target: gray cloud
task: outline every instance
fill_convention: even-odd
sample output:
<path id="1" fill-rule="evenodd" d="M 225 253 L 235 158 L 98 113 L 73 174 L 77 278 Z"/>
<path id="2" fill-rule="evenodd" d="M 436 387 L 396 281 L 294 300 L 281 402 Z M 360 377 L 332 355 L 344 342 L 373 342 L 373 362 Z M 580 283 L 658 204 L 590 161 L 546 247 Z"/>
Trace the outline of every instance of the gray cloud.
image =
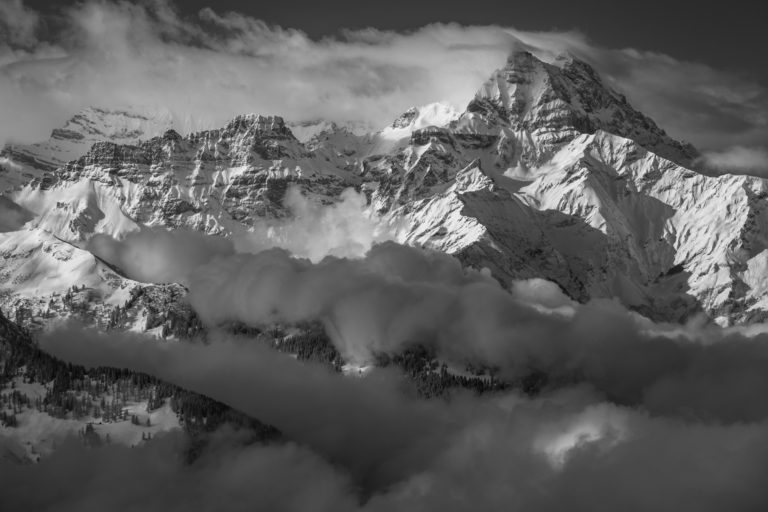
<path id="1" fill-rule="evenodd" d="M 360 484 L 377 487 L 389 484 L 424 466 L 444 443 L 448 424 L 439 404 L 406 399 L 401 393 L 402 380 L 392 372 L 381 370 L 364 379 L 346 379 L 322 366 L 299 362 L 288 356 L 256 343 L 246 344 L 227 339 L 218 339 L 210 346 L 174 343 L 162 344 L 134 335 L 112 333 L 108 335 L 67 326 L 41 338 L 41 346 L 58 357 L 87 366 L 125 366 L 150 374 L 223 402 L 279 429 L 289 438 L 308 446 L 336 464 L 340 464 L 354 474 Z"/>
<path id="2" fill-rule="evenodd" d="M 19 466 L 0 463 L 0 476 L 4 482 L 4 490 L 0 498 L 0 507 L 7 512 L 30 510 L 52 510 L 86 512 L 104 510 L 195 510 L 206 511 L 227 510 L 252 510 L 256 507 L 271 510 L 291 511 L 318 510 L 324 511 L 351 510 L 355 509 L 355 498 L 348 488 L 349 482 L 327 463 L 306 449 L 293 445 L 267 446 L 237 446 L 237 433 L 219 432 L 216 449 L 208 449 L 202 458 L 191 465 L 182 464 L 184 441 L 179 435 L 162 435 L 144 446 L 136 448 L 110 446 L 89 450 L 70 439 L 41 463 L 29 466 Z"/>
<path id="3" fill-rule="evenodd" d="M 18 230 L 27 222 L 33 218 L 33 214 L 15 203 L 4 196 L 0 196 L 0 233 L 5 232 Z"/>
<path id="4" fill-rule="evenodd" d="M 551 511 L 566 509 L 604 511 L 615 510 L 629 503 L 637 510 L 718 510 L 725 503 L 739 510 L 751 510 L 765 505 L 766 499 L 758 483 L 766 473 L 765 452 L 765 433 L 759 425 L 742 425 L 724 428 L 704 425 L 686 425 L 602 404 L 578 405 L 560 396 L 564 402 L 533 401 L 506 405 L 506 416 L 502 407 L 493 412 L 479 406 L 475 411 L 477 420 L 457 437 L 431 471 L 415 476 L 395 492 L 375 497 L 370 506 L 376 510 L 465 510 L 469 508 Z"/>
<path id="5" fill-rule="evenodd" d="M 768 386 L 768 350 L 764 334 L 750 335 L 712 327 L 655 325 L 611 301 L 596 300 L 582 306 L 570 300 L 554 285 L 538 280 L 515 283 L 509 293 L 483 271 L 462 268 L 458 261 L 448 255 L 387 242 L 373 246 L 363 258 L 351 259 L 328 256 L 315 263 L 295 256 L 280 248 L 250 254 L 218 254 L 209 259 L 209 240 L 201 235 L 181 234 L 176 244 L 174 233 L 150 234 L 152 244 L 158 235 L 169 252 L 145 245 L 142 233 L 114 245 L 117 261 L 129 260 L 147 266 L 138 256 L 118 256 L 146 253 L 159 255 L 151 267 L 161 275 L 168 266 L 188 285 L 191 305 L 210 328 L 235 321 L 259 327 L 278 322 L 292 324 L 308 321 L 322 321 L 335 346 L 347 359 L 361 364 L 371 362 L 377 353 L 395 354 L 418 343 L 434 348 L 442 358 L 460 365 L 467 362 L 495 368 L 508 380 L 520 379 L 534 371 L 544 372 L 558 386 L 587 382 L 611 400 L 626 405 L 641 405 L 656 413 L 725 422 L 756 421 L 768 417 L 768 406 L 759 396 Z M 203 260 L 186 261 L 173 251 L 200 255 Z"/>
<path id="6" fill-rule="evenodd" d="M 725 332 L 714 335 L 717 341 L 706 344 L 685 336 L 675 338 L 649 333 L 639 320 L 616 303 L 601 300 L 571 308 L 572 315 L 547 310 L 546 305 L 569 308 L 564 297 L 553 299 L 553 289 L 543 289 L 539 294 L 528 291 L 509 294 L 480 272 L 465 272 L 449 257 L 389 243 L 375 246 L 363 260 L 326 259 L 316 264 L 290 258 L 286 252 L 271 251 L 219 260 L 197 269 L 190 281 L 190 299 L 194 308 L 211 326 L 234 319 L 257 326 L 276 321 L 294 322 L 323 319 L 336 346 L 346 357 L 366 361 L 376 352 L 396 353 L 415 342 L 435 346 L 444 357 L 496 367 L 509 378 L 520 378 L 533 369 L 544 371 L 554 379 L 589 382 L 620 403 L 642 403 L 654 411 L 726 421 L 756 420 L 768 416 L 768 407 L 758 397 L 768 386 L 768 349 L 762 336 L 747 338 Z"/>
<path id="7" fill-rule="evenodd" d="M 318 500 L 312 509 L 411 510 L 464 510 L 471 508 L 522 510 L 612 510 L 629 502 L 639 510 L 721 510 L 724 503 L 736 510 L 759 510 L 767 504 L 761 484 L 768 471 L 768 436 L 765 422 L 724 425 L 682 421 L 606 403 L 595 393 L 579 386 L 531 399 L 511 392 L 483 398 L 457 394 L 449 401 L 414 402 L 404 397 L 387 374 L 384 380 L 343 378 L 247 343 L 218 340 L 207 346 L 167 344 L 73 330 L 54 332 L 43 341 L 46 349 L 82 364 L 127 364 L 209 394 L 282 426 L 301 446 L 229 448 L 234 434 L 223 432 L 213 451 L 191 466 L 180 465 L 168 438 L 150 450 L 111 448 L 86 452 L 70 447 L 33 467 L 0 468 L 7 490 L 0 498 L 5 510 L 52 506 L 65 510 L 88 506 L 116 509 L 144 500 L 151 509 L 182 509 L 199 499 L 196 509 L 214 504 L 267 503 L 283 511 Z M 355 490 L 365 460 L 374 462 L 389 478 L 368 480 L 368 499 L 361 504 Z M 61 482 L 58 486 L 40 485 L 34 494 L 24 491 L 29 482 Z M 308 447 L 337 462 L 334 467 L 313 456 Z M 77 459 L 75 472 L 62 470 Z"/>
<path id="8" fill-rule="evenodd" d="M 337 347 L 350 357 L 364 358 L 375 352 L 396 353 L 414 342 L 430 345 L 449 360 L 493 365 L 506 378 L 516 378 L 535 368 L 549 374 L 556 386 L 533 399 L 514 392 L 479 397 L 457 392 L 448 400 L 419 401 L 403 393 L 404 380 L 393 371 L 375 370 L 363 379 L 341 376 L 274 351 L 251 340 L 233 338 L 214 331 L 209 344 L 163 343 L 133 334 L 103 334 L 71 327 L 59 328 L 41 338 L 42 347 L 61 358 L 88 366 L 132 367 L 221 401 L 275 426 L 300 446 L 225 451 L 190 468 L 174 462 L 168 451 L 160 452 L 162 473 L 148 472 L 143 498 L 168 509 L 161 485 L 194 485 L 205 478 L 207 495 L 200 507 L 235 494 L 251 504 L 263 500 L 290 511 L 295 499 L 312 500 L 317 487 L 261 497 L 271 486 L 251 488 L 241 480 L 224 478 L 236 469 L 261 474 L 255 458 L 277 459 L 274 477 L 280 485 L 301 475 L 326 485 L 321 506 L 375 510 L 458 510 L 479 506 L 517 510 L 559 510 L 566 506 L 587 510 L 613 510 L 622 503 L 635 503 L 640 510 L 719 510 L 723 503 L 745 511 L 766 506 L 759 481 L 768 473 L 764 391 L 768 386 L 768 354 L 765 335 L 695 323 L 685 326 L 652 324 L 608 300 L 576 305 L 553 284 L 538 280 L 516 282 L 508 293 L 483 272 L 464 269 L 449 255 L 388 243 L 376 245 L 361 259 L 327 257 L 313 264 L 277 248 L 254 254 L 219 255 L 190 271 L 188 281 L 194 307 L 211 326 L 234 319 L 255 325 L 278 321 L 324 320 Z M 120 488 L 120 478 L 142 482 L 145 475 L 130 462 L 135 455 L 112 450 L 107 454 L 69 454 L 86 461 L 81 483 L 103 474 L 105 479 L 80 487 L 98 507 L 119 508 L 133 497 L 103 490 Z M 50 503 L 62 508 L 84 506 L 76 494 L 70 499 L 45 486 L 39 494 L 10 493 L 3 498 L 28 509 Z M 52 466 L 46 461 L 26 472 L 13 474 L 9 481 L 41 481 Z M 167 245 L 193 252 L 207 244 L 202 235 L 174 245 L 174 233 L 165 233 Z M 119 252 L 136 239 L 128 238 L 112 248 Z M 114 481 L 112 467 L 127 468 Z M 173 501 L 185 507 L 186 496 Z"/>

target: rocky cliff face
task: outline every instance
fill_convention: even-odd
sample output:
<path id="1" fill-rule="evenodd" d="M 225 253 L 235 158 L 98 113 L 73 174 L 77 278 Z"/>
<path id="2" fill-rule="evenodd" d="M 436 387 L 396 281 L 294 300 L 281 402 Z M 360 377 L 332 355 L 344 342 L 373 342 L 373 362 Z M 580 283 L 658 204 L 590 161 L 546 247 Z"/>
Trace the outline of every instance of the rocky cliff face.
<path id="1" fill-rule="evenodd" d="M 7 197 L 34 217 L 25 227 L 55 236 L 59 243 L 78 243 L 99 232 L 119 236 L 140 226 L 184 227 L 224 236 L 245 232 L 259 219 L 289 216 L 283 201 L 288 186 L 296 186 L 319 203 L 335 202 L 347 186 L 365 192 L 371 211 L 398 227 L 398 240 L 455 254 L 466 264 L 489 268 L 505 285 L 518 278 L 542 277 L 553 281 L 580 302 L 599 297 L 616 297 L 629 306 L 657 319 L 680 320 L 700 310 L 725 324 L 762 318 L 768 310 L 768 290 L 763 271 L 768 264 L 767 181 L 745 176 L 706 177 L 689 168 L 696 149 L 672 139 L 650 119 L 634 109 L 622 95 L 610 89 L 588 65 L 569 57 L 546 63 L 526 52 L 518 52 L 482 86 L 462 113 L 438 104 L 410 110 L 378 133 L 363 134 L 329 123 L 297 126 L 301 142 L 280 117 L 238 116 L 222 128 L 181 135 L 173 130 L 129 144 L 112 135 L 53 171 L 26 177 L 28 183 Z M 2 285 L 12 296 L 15 286 L 7 280 Z"/>

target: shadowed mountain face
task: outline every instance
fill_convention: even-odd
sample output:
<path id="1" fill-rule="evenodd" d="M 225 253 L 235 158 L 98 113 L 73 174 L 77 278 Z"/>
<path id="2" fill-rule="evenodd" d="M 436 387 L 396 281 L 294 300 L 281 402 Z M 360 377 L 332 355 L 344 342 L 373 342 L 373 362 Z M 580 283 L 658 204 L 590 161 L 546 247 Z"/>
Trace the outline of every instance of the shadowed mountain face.
<path id="1" fill-rule="evenodd" d="M 432 248 L 458 256 L 465 265 L 488 268 L 506 286 L 516 279 L 538 277 L 553 281 L 571 297 L 581 302 L 610 296 L 654 319 L 681 320 L 701 310 L 724 325 L 759 319 L 768 311 L 768 285 L 760 270 L 768 266 L 766 181 L 748 176 L 707 177 L 688 167 L 697 154 L 694 148 L 674 140 L 606 84 L 589 65 L 567 56 L 547 63 L 527 52 L 517 52 L 485 82 L 463 112 L 435 105 L 412 109 L 378 133 L 360 134 L 335 124 L 296 127 L 303 135 L 300 142 L 282 118 L 240 115 L 225 127 L 183 135 L 167 129 L 168 115 L 133 114 L 91 109 L 80 114 L 62 130 L 55 130 L 49 143 L 4 150 L 11 162 L 0 176 L 12 190 L 4 199 L 26 215 L 23 229 L 0 234 L 3 249 L 2 304 L 39 314 L 53 296 L 31 301 L 24 285 L 40 278 L 41 264 L 29 273 L 22 260 L 50 257 L 47 247 L 58 246 L 62 261 L 90 261 L 84 246 L 96 233 L 119 237 L 143 227 L 185 228 L 222 236 L 245 234 L 263 220 L 290 218 L 294 213 L 285 203 L 286 191 L 295 186 L 315 204 L 336 204 L 349 186 L 365 194 L 368 211 L 393 227 L 390 236 L 400 242 Z M 52 147 L 63 138 L 70 142 L 67 164 L 56 164 Z M 111 282 L 117 290 L 125 278 L 104 267 L 94 285 Z M 32 244 L 24 233 L 31 230 L 40 243 Z M 128 135 L 143 139 L 126 144 Z M 63 290 L 75 283 L 62 279 Z M 89 146 L 94 136 L 106 139 Z M 149 132 L 164 135 L 144 139 Z"/>

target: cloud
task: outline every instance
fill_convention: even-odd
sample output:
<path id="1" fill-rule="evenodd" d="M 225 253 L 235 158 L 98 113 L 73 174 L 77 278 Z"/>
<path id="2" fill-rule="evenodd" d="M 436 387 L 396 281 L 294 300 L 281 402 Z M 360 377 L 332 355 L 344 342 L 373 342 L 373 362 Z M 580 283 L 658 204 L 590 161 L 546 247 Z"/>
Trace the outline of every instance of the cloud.
<path id="1" fill-rule="evenodd" d="M 26 47 L 33 46 L 36 42 L 36 33 L 40 20 L 38 14 L 24 6 L 22 0 L 6 0 L 0 4 L 0 43 L 21 47 Z M 9 51 L 6 47 L 5 51 Z"/>
<path id="2" fill-rule="evenodd" d="M 324 511 L 351 510 L 355 509 L 355 498 L 348 488 L 349 482 L 326 462 L 308 450 L 292 444 L 272 446 L 239 446 L 236 432 L 220 432 L 214 441 L 215 449 L 208 448 L 200 459 L 189 465 L 182 462 L 185 440 L 179 435 L 162 435 L 140 447 L 107 446 L 97 449 L 86 449 L 73 439 L 66 442 L 49 457 L 34 465 L 20 466 L 0 462 L 0 474 L 5 484 L 0 503 L 4 511 L 13 512 L 25 510 L 53 510 L 86 512 L 102 510 L 222 510 L 253 510 L 255 505 L 271 510 L 302 511 L 310 509 Z"/>
<path id="3" fill-rule="evenodd" d="M 276 247 L 289 251 L 293 255 L 317 262 L 328 256 L 355 258 L 363 257 L 373 245 L 394 238 L 397 227 L 367 211 L 366 196 L 350 188 L 340 193 L 340 201 L 327 205 L 320 205 L 303 195 L 298 187 L 289 187 L 283 203 L 291 215 L 286 218 L 257 220 L 247 232 L 238 233 L 228 238 L 206 235 L 196 231 L 154 229 L 148 228 L 129 233 L 119 241 L 108 235 L 97 234 L 88 241 L 86 248 L 96 256 L 117 267 L 129 278 L 143 282 L 162 283 L 173 282 L 187 284 L 197 268 L 216 259 L 238 253 L 256 253 Z M 8 210 L 6 222 L 0 221 L 0 230 L 6 225 L 20 226 L 15 213 Z M 3 198 L 0 198 L 0 212 L 4 207 Z"/>
<path id="4" fill-rule="evenodd" d="M 717 174 L 749 174 L 764 177 L 768 175 L 768 149 L 761 147 L 756 147 L 734 146 L 721 151 L 714 151 L 706 152 L 702 155 L 701 162 L 708 170 Z"/>
<path id="5" fill-rule="evenodd" d="M 511 392 L 482 397 L 458 394 L 447 401 L 414 401 L 402 395 L 391 373 L 372 374 L 372 380 L 342 377 L 251 343 L 217 339 L 207 346 L 141 341 L 122 335 L 105 336 L 66 328 L 51 334 L 42 341 L 46 349 L 73 361 L 91 365 L 120 364 L 146 371 L 207 394 L 281 427 L 298 445 L 237 447 L 237 436 L 225 431 L 193 466 L 180 464 L 173 438 L 160 439 L 158 445 L 135 449 L 113 447 L 87 451 L 70 446 L 35 466 L 0 468 L 7 490 L 0 498 L 3 509 L 38 509 L 51 504 L 64 511 L 88 506 L 118 509 L 135 502 L 157 503 L 158 510 L 197 504 L 196 509 L 219 503 L 271 503 L 273 508 L 285 511 L 317 499 L 314 509 L 403 510 L 465 510 L 471 508 L 526 510 L 611 510 L 630 502 L 639 510 L 721 510 L 723 502 L 737 510 L 759 510 L 768 504 L 760 482 L 768 470 L 768 436 L 765 422 L 722 424 L 674 419 L 608 403 L 598 394 L 578 386 L 532 398 Z M 76 459 L 74 472 L 61 470 Z M 26 491 L 34 481 L 36 493 Z"/>
<path id="6" fill-rule="evenodd" d="M 248 234 L 234 236 L 234 243 L 237 251 L 254 253 L 273 247 L 280 247 L 299 257 L 304 257 L 316 262 L 329 255 L 341 257 L 360 258 L 375 244 L 395 238 L 398 226 L 392 225 L 368 211 L 366 196 L 350 188 L 343 191 L 338 202 L 326 205 L 312 201 L 303 195 L 298 187 L 289 187 L 282 204 L 292 213 L 289 219 L 263 220 L 256 222 Z"/>
<path id="7" fill-rule="evenodd" d="M 171 282 L 186 283 L 188 274 L 197 267 L 219 257 L 234 254 L 234 246 L 231 240 L 222 237 L 204 236 L 197 232 L 178 230 L 172 232 L 159 229 L 144 229 L 128 234 L 122 242 L 107 235 L 97 234 L 89 240 L 86 248 L 96 256 L 116 266 L 130 278 L 142 282 L 165 283 Z"/>
<path id="8" fill-rule="evenodd" d="M 695 327 L 673 334 L 662 328 L 649 328 L 649 323 L 612 301 L 596 300 L 582 306 L 571 303 L 552 285 L 516 284 L 509 294 L 483 272 L 464 269 L 450 256 L 389 243 L 374 246 L 364 259 L 351 260 L 329 257 L 315 264 L 278 250 L 219 259 L 195 270 L 189 282 L 190 302 L 206 324 L 214 326 L 236 320 L 257 327 L 276 322 L 323 321 L 334 344 L 346 358 L 360 362 L 370 361 L 376 353 L 395 354 L 417 343 L 435 348 L 440 356 L 459 365 L 465 361 L 498 369 L 501 376 L 513 381 L 540 370 L 555 383 L 588 382 L 617 403 L 646 406 L 649 410 L 684 417 L 704 418 L 726 422 L 759 420 L 768 416 L 768 408 L 758 395 L 768 384 L 768 354 L 763 335 L 748 337 L 737 332 L 708 330 L 704 338 Z"/>
<path id="9" fill-rule="evenodd" d="M 4 196 L 0 196 L 0 233 L 11 231 L 15 231 L 21 228 L 23 225 L 34 217 L 32 213 L 18 205 Z"/>
<path id="10" fill-rule="evenodd" d="M 207 7 L 191 18 L 181 16 L 170 2 L 158 1 L 136 5 L 125 2 L 87 2 L 63 9 L 64 15 L 44 31 L 33 29 L 46 19 L 14 0 L 0 14 L 6 27 L 17 27 L 0 35 L 0 116 L 17 120 L 13 125 L 2 125 L 0 140 L 39 141 L 79 109 L 91 105 L 110 107 L 144 106 L 168 109 L 175 115 L 179 130 L 219 126 L 236 114 L 251 112 L 280 115 L 297 122 L 317 119 L 362 124 L 377 129 L 386 125 L 408 108 L 442 100 L 462 110 L 486 78 L 503 63 L 512 48 L 522 43 L 548 59 L 567 50 L 590 63 L 602 73 L 607 83 L 626 94 L 631 102 L 674 135 L 711 151 L 733 146 L 762 144 L 768 133 L 768 93 L 765 86 L 704 65 L 638 49 L 608 49 L 599 47 L 577 32 L 530 32 L 499 26 L 466 27 L 455 24 L 432 24 L 407 33 L 369 29 L 343 31 L 342 37 L 313 40 L 299 30 L 277 27 L 235 12 L 221 13 Z"/>
<path id="11" fill-rule="evenodd" d="M 725 427 L 680 423 L 601 403 L 580 403 L 571 395 L 523 402 L 510 397 L 499 398 L 498 402 L 475 407 L 475 419 L 454 440 L 429 471 L 416 475 L 391 492 L 374 497 L 368 508 L 374 510 L 464 510 L 468 508 L 551 511 L 566 509 L 604 511 L 616 510 L 630 502 L 636 510 L 718 510 L 724 501 L 736 509 L 747 510 L 764 506 L 766 498 L 760 490 L 759 480 L 766 470 L 763 424 Z"/>
<path id="12" fill-rule="evenodd" d="M 315 466 L 339 508 L 354 506 L 369 510 L 462 510 L 468 505 L 558 511 L 566 504 L 577 509 L 613 510 L 622 503 L 635 502 L 641 510 L 718 510 L 724 501 L 739 509 L 758 509 L 766 504 L 758 482 L 766 470 L 766 406 L 761 393 L 768 387 L 768 353 L 765 335 L 697 323 L 685 326 L 657 325 L 608 300 L 579 305 L 565 298 L 556 286 L 537 279 L 515 283 L 508 293 L 483 272 L 464 269 L 449 255 L 388 243 L 374 245 L 364 258 L 350 259 L 329 256 L 313 264 L 279 249 L 217 257 L 193 270 L 189 282 L 192 303 L 210 326 L 233 319 L 256 325 L 277 321 L 324 320 L 337 347 L 354 358 L 381 352 L 393 354 L 414 343 L 430 345 L 446 360 L 491 365 L 502 377 L 514 380 L 533 369 L 546 372 L 552 385 L 533 399 L 514 391 L 479 397 L 464 393 L 453 393 L 449 400 L 417 400 L 403 391 L 405 382 L 395 371 L 377 369 L 364 378 L 349 378 L 274 351 L 252 339 L 232 338 L 213 329 L 209 344 L 162 343 L 133 334 L 101 333 L 67 326 L 48 333 L 40 341 L 44 349 L 63 359 L 88 366 L 130 367 L 211 397 L 273 425 L 300 446 L 299 470 L 311 451 L 331 464 Z M 197 469 L 174 465 L 155 479 L 165 482 L 187 481 L 197 471 L 216 483 L 240 457 L 226 455 L 227 462 Z M 123 499 L 109 493 L 95 493 L 113 508 Z M 123 466 L 119 455 L 90 465 Z M 238 479 L 227 492 L 248 493 Z M 215 497 L 220 488 L 212 484 L 208 492 Z"/>
<path id="13" fill-rule="evenodd" d="M 444 433 L 450 431 L 439 403 L 422 402 L 402 396 L 402 379 L 391 371 L 379 370 L 362 379 L 348 379 L 319 365 L 303 363 L 258 343 L 244 343 L 213 335 L 211 345 L 180 343 L 160 344 L 137 335 L 111 333 L 107 335 L 70 326 L 52 332 L 40 339 L 44 349 L 63 359 L 90 367 L 104 365 L 127 366 L 137 371 L 142 371 L 223 402 L 277 428 L 288 438 L 309 447 L 352 473 L 359 484 L 367 486 L 385 486 L 404 477 L 407 473 L 423 468 L 445 441 Z"/>
<path id="14" fill-rule="evenodd" d="M 768 405 L 758 397 L 768 384 L 768 351 L 764 333 L 720 329 L 695 323 L 685 326 L 658 325 L 627 310 L 614 301 L 596 300 L 584 305 L 570 301 L 556 285 L 540 280 L 519 281 L 506 291 L 484 270 L 464 269 L 452 256 L 389 242 L 373 245 L 363 257 L 349 258 L 327 256 L 315 262 L 275 248 L 255 253 L 234 253 L 224 240 L 191 233 L 141 232 L 120 242 L 105 239 L 112 255 L 96 251 L 109 261 L 136 266 L 136 272 L 153 272 L 155 278 L 173 275 L 188 286 L 190 304 L 210 329 L 236 321 L 259 328 L 275 323 L 322 322 L 334 345 L 347 360 L 369 364 L 378 354 L 397 354 L 416 344 L 433 348 L 441 358 L 461 368 L 466 362 L 495 369 L 502 378 L 513 382 L 539 371 L 546 374 L 553 388 L 586 382 L 615 403 L 644 407 L 656 413 L 724 422 L 755 421 L 768 417 Z M 222 244 L 223 252 L 211 251 L 211 243 Z"/>

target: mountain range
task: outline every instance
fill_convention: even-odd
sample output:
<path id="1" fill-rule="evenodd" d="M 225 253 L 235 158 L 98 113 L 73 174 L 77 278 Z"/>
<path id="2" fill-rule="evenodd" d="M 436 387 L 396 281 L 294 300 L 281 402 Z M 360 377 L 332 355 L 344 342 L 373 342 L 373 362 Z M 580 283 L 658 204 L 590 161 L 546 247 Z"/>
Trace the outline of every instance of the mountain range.
<path id="1" fill-rule="evenodd" d="M 15 220 L 0 233 L 2 307 L 13 312 L 22 307 L 31 321 L 64 313 L 55 305 L 68 288 L 81 285 L 97 290 L 95 305 L 105 319 L 126 297 L 127 290 L 142 286 L 87 250 L 87 241 L 97 233 L 119 238 L 144 227 L 185 228 L 223 237 L 245 233 L 261 220 L 288 218 L 292 214 L 283 201 L 290 186 L 318 204 L 333 204 L 350 187 L 365 195 L 368 213 L 388 225 L 395 240 L 452 254 L 469 266 L 488 269 L 504 286 L 516 279 L 538 277 L 554 282 L 575 301 L 610 297 L 655 320 L 681 321 L 701 312 L 723 326 L 759 320 L 768 312 L 768 286 L 762 270 L 768 265 L 765 179 L 739 175 L 709 176 L 696 171 L 697 149 L 671 138 L 651 119 L 634 109 L 623 95 L 611 89 L 590 66 L 568 55 L 547 62 L 526 51 L 517 51 L 489 77 L 463 111 L 438 103 L 408 110 L 381 131 L 370 133 L 328 122 L 292 124 L 277 116 L 239 115 L 219 129 L 177 133 L 171 114 L 89 108 L 79 113 L 43 143 L 7 146 L 2 153 L 0 180 L 5 217 Z"/>

